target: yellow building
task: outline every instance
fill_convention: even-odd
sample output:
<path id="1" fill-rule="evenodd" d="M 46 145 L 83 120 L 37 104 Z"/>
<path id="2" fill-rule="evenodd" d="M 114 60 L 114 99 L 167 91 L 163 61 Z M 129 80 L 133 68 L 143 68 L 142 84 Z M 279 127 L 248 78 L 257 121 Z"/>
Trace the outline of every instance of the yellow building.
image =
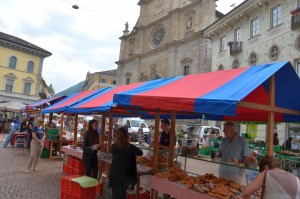
<path id="1" fill-rule="evenodd" d="M 116 85 L 116 82 L 117 70 L 108 70 L 110 71 L 105 71 L 92 73 L 88 72 L 86 76 L 85 84 L 84 85 L 82 91 L 91 90 L 95 90 L 101 88 L 108 87 Z"/>
<path id="2" fill-rule="evenodd" d="M 27 104 L 30 104 L 39 100 L 40 98 L 42 75 L 43 64 L 44 58 L 52 55 L 52 53 L 22 39 L 0 32 L 0 101 L 16 101 Z"/>

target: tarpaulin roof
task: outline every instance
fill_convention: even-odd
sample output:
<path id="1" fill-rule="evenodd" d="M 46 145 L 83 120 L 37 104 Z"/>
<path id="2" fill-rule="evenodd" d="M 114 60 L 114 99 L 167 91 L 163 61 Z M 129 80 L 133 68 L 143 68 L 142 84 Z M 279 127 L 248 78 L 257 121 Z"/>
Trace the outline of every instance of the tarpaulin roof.
<path id="1" fill-rule="evenodd" d="M 0 111 L 7 112 L 20 112 L 20 109 L 25 106 L 25 104 L 15 101 L 11 101 L 7 102 L 4 102 L 0 103 Z"/>
<path id="2" fill-rule="evenodd" d="M 75 93 L 60 101 L 46 108 L 41 111 L 42 114 L 49 113 L 55 113 L 64 112 L 69 107 L 84 100 L 85 99 L 96 94 L 100 92 L 105 89 L 101 88 L 101 89 L 95 90 L 90 90 L 77 93 Z"/>
<path id="3" fill-rule="evenodd" d="M 26 106 L 22 108 L 21 107 L 21 112 L 26 112 L 31 111 L 35 109 L 38 109 L 46 107 L 59 101 L 67 97 L 65 96 L 61 96 L 59 97 L 49 98 L 43 99 L 37 102 Z"/>
<path id="4" fill-rule="evenodd" d="M 186 112 L 203 113 L 207 119 L 218 120 L 253 121 L 267 121 L 269 105 L 269 79 L 273 74 L 275 77 L 275 108 L 280 108 L 292 110 L 300 111 L 300 81 L 295 71 L 289 62 L 279 62 L 256 66 L 244 67 L 228 70 L 174 77 L 164 79 L 155 84 L 146 84 L 131 90 L 124 92 L 115 94 L 113 102 L 119 106 L 138 107 L 146 109 L 150 109 L 173 110 Z M 283 113 L 275 110 L 275 121 L 285 121 L 296 122 L 300 121 L 299 115 Z M 241 106 L 241 102 L 251 103 L 255 107 Z M 262 105 L 262 107 L 256 106 L 257 104 Z"/>
<path id="5" fill-rule="evenodd" d="M 112 108 L 113 104 L 113 95 L 120 92 L 128 91 L 128 90 L 136 88 L 143 84 L 147 84 L 147 82 L 140 82 L 138 83 L 132 84 L 113 87 L 109 87 L 94 95 L 89 97 L 82 101 L 72 106 L 68 107 L 65 111 L 65 113 L 79 113 L 83 114 L 88 113 L 102 112 L 106 112 L 110 110 Z"/>

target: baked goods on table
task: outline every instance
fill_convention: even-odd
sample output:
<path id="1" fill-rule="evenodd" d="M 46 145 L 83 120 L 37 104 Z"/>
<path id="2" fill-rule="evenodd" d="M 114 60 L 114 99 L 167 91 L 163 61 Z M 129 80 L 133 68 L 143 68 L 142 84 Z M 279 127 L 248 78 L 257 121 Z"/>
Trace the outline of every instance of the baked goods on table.
<path id="1" fill-rule="evenodd" d="M 213 197 L 220 199 L 235 199 L 242 198 L 242 192 L 245 187 L 242 185 L 233 181 L 218 177 L 210 173 L 206 173 L 205 175 L 194 176 L 190 176 L 183 170 L 179 166 L 175 166 L 166 171 L 162 172 L 155 175 L 156 177 L 161 178 L 167 179 L 170 181 L 176 182 L 181 184 L 187 188 L 198 192 L 207 194 Z"/>
<path id="2" fill-rule="evenodd" d="M 152 167 L 153 165 L 153 157 L 147 158 L 149 157 L 141 156 L 137 156 L 136 159 L 137 164 L 146 165 L 144 166 Z M 163 154 L 159 154 L 158 159 L 158 165 L 160 169 L 167 168 L 168 164 L 167 159 Z"/>

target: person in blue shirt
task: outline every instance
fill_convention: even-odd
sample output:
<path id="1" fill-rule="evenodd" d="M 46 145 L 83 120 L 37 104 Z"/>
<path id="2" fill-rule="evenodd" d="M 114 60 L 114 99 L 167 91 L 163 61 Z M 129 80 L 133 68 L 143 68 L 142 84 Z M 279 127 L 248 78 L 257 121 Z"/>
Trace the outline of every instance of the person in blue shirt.
<path id="1" fill-rule="evenodd" d="M 31 149 L 29 161 L 27 168 L 25 172 L 26 173 L 28 174 L 31 171 L 37 172 L 36 167 L 38 161 L 41 155 L 44 144 L 45 135 L 43 125 L 43 119 L 39 117 L 36 120 L 36 125 L 32 128 L 32 132 Z"/>

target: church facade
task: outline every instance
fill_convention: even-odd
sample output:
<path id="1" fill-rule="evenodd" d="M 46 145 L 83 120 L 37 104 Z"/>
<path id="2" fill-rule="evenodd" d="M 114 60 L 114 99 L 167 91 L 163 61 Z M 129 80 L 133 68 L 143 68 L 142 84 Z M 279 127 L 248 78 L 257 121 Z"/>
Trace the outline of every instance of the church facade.
<path id="1" fill-rule="evenodd" d="M 126 24 L 123 36 L 120 38 L 121 43 L 119 60 L 116 62 L 118 66 L 117 79 L 117 84 L 120 85 L 166 77 L 192 74 L 211 71 L 211 51 L 212 45 L 209 39 L 202 37 L 202 30 L 224 15 L 215 10 L 215 0 L 141 0 L 137 3 L 140 7 L 140 15 L 136 24 L 130 32 L 128 29 L 128 24 Z"/>

